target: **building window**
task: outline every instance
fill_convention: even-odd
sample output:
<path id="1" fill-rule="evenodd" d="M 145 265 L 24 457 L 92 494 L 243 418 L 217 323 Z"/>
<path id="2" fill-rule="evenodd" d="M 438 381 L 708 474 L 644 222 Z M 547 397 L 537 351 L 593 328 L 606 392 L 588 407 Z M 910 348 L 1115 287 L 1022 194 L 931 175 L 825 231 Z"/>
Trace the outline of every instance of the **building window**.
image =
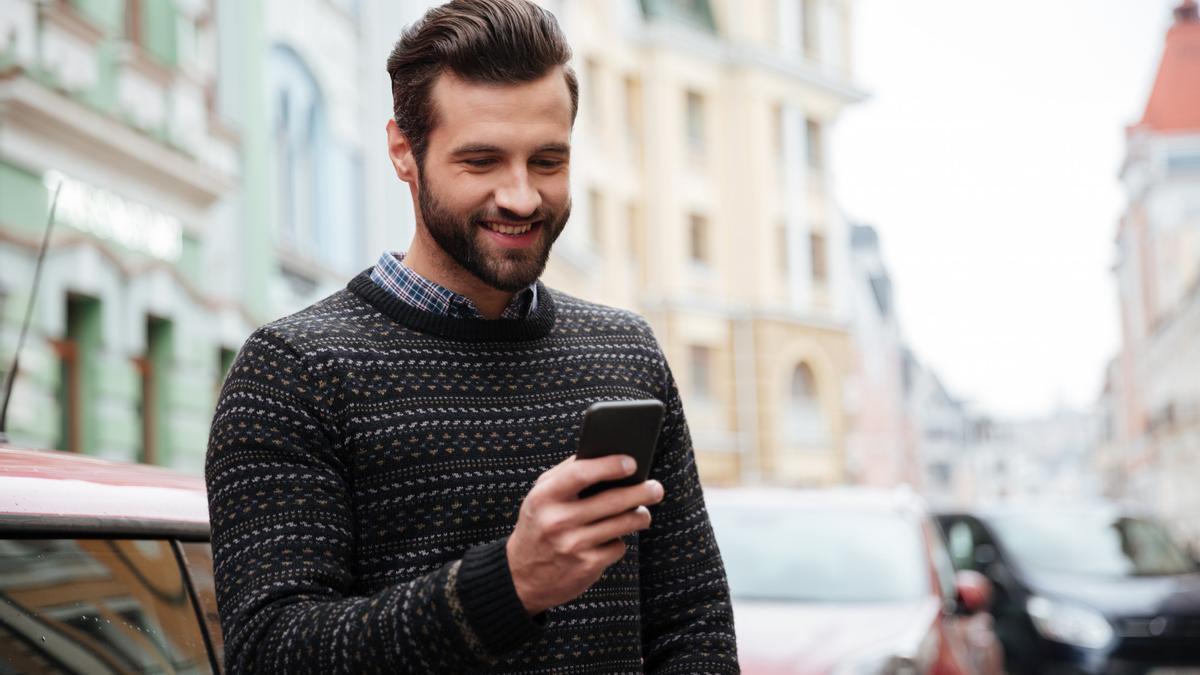
<path id="1" fill-rule="evenodd" d="M 700 400 L 711 400 L 714 396 L 712 377 L 712 371 L 713 351 L 710 347 L 698 345 L 691 345 L 689 351 L 690 390 L 693 397 Z"/>
<path id="2" fill-rule="evenodd" d="M 646 233 L 644 229 L 640 205 L 635 201 L 630 201 L 626 207 L 626 219 L 628 224 L 629 252 L 639 279 L 644 279 L 644 268 L 646 261 L 645 250 L 646 252 L 645 239 Z"/>
<path id="3" fill-rule="evenodd" d="M 600 125 L 602 101 L 600 94 L 600 67 L 596 60 L 589 57 L 584 60 L 585 94 L 585 103 L 588 120 L 598 127 Z"/>
<path id="4" fill-rule="evenodd" d="M 227 347 L 220 347 L 218 351 L 219 384 L 218 387 L 223 386 L 224 381 L 230 372 L 237 355 L 237 351 Z"/>
<path id="5" fill-rule="evenodd" d="M 689 151 L 695 156 L 703 156 L 705 149 L 705 102 L 702 95 L 694 91 L 689 90 L 686 94 L 686 126 Z"/>
<path id="6" fill-rule="evenodd" d="M 124 15 L 124 34 L 127 41 L 138 45 L 159 62 L 168 66 L 174 66 L 178 60 L 177 43 L 179 24 L 179 14 L 175 8 L 175 3 L 158 0 L 127 0 Z"/>
<path id="7" fill-rule="evenodd" d="M 790 271 L 789 240 L 787 222 L 780 222 L 777 228 L 777 234 L 776 238 L 777 244 L 776 248 L 778 269 L 781 275 L 787 276 Z"/>
<path id="8" fill-rule="evenodd" d="M 828 278 L 828 270 L 826 238 L 822 232 L 810 232 L 810 249 L 812 278 L 815 283 L 822 284 L 827 282 Z"/>
<path id="9" fill-rule="evenodd" d="M 141 389 L 140 412 L 142 424 L 142 440 L 138 461 L 149 464 L 165 464 L 164 452 L 166 448 L 167 416 L 171 386 L 169 379 L 172 368 L 173 327 L 170 321 L 154 317 L 148 317 L 146 323 L 146 351 L 144 357 L 133 359 L 141 377 Z"/>
<path id="10" fill-rule="evenodd" d="M 631 155 L 640 161 L 641 141 L 643 132 L 642 93 L 640 80 L 633 76 L 627 76 L 624 81 L 625 121 L 627 147 Z"/>
<path id="11" fill-rule="evenodd" d="M 710 263 L 709 234 L 709 226 L 707 218 L 698 214 L 690 214 L 689 219 L 689 255 L 692 262 L 706 265 Z"/>
<path id="12" fill-rule="evenodd" d="M 643 16 L 651 20 L 659 20 L 678 23 L 693 29 L 716 35 L 718 31 L 712 6 L 710 0 L 639 0 Z"/>
<path id="13" fill-rule="evenodd" d="M 771 108 L 771 124 L 772 132 L 770 141 L 772 154 L 781 184 L 785 181 L 784 171 L 786 159 L 786 107 L 781 103 L 774 103 Z"/>
<path id="14" fill-rule="evenodd" d="M 93 449 L 89 439 L 93 429 L 89 409 L 96 399 L 93 394 L 94 376 L 94 360 L 100 346 L 102 330 L 101 303 L 96 299 L 79 296 L 68 296 L 66 310 L 66 329 L 64 338 L 50 342 L 59 360 L 58 406 L 60 411 L 58 448 L 69 452 L 88 453 Z"/>
<path id="15" fill-rule="evenodd" d="M 69 452 L 78 453 L 82 452 L 82 426 L 83 422 L 81 390 L 82 370 L 76 342 L 68 338 L 61 340 L 52 340 L 51 345 L 59 363 L 59 382 L 57 394 L 57 402 L 59 410 L 59 439 L 56 445 L 57 449 Z"/>
<path id="16" fill-rule="evenodd" d="M 143 29 L 142 4 L 143 0 L 127 0 L 125 7 L 125 17 L 124 26 L 125 38 L 130 42 L 137 44 L 143 44 Z"/>
<path id="17" fill-rule="evenodd" d="M 827 435 L 815 378 L 811 369 L 806 363 L 800 363 L 792 370 L 785 428 L 789 442 L 802 445 L 820 445 L 825 443 Z"/>
<path id="18" fill-rule="evenodd" d="M 822 127 L 820 123 L 811 119 L 806 119 L 806 154 L 808 167 L 815 172 L 819 172 L 823 171 L 824 165 L 824 153 Z"/>
<path id="19" fill-rule="evenodd" d="M 819 54 L 819 47 L 818 42 L 819 28 L 817 24 L 818 9 L 817 0 L 801 0 L 801 35 L 803 51 L 806 58 L 810 60 L 816 60 Z"/>
<path id="20" fill-rule="evenodd" d="M 590 189 L 588 193 L 589 217 L 589 222 L 586 234 L 588 243 L 597 247 L 601 244 L 602 238 L 604 207 L 603 197 L 599 190 L 594 189 Z"/>
<path id="21" fill-rule="evenodd" d="M 298 55 L 289 48 L 278 45 L 271 50 L 269 69 L 273 90 L 273 131 L 276 161 L 276 208 L 281 242 L 291 251 L 325 259 L 333 255 L 337 248 L 331 245 L 333 236 L 321 217 L 321 201 L 339 186 L 333 186 L 336 176 L 323 176 L 322 172 L 329 173 L 334 159 L 330 147 L 324 103 L 314 77 Z"/>

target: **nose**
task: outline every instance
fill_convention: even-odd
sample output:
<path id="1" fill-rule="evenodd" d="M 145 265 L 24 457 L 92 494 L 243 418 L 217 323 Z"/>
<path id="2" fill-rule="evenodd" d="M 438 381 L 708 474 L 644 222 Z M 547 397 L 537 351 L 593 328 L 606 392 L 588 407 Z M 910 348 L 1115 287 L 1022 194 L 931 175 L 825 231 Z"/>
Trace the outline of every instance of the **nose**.
<path id="1" fill-rule="evenodd" d="M 495 191 L 495 199 L 497 207 L 503 212 L 508 212 L 519 218 L 528 218 L 535 214 L 540 207 L 542 200 L 541 194 L 531 182 L 529 174 L 522 168 L 514 170 L 506 184 Z"/>

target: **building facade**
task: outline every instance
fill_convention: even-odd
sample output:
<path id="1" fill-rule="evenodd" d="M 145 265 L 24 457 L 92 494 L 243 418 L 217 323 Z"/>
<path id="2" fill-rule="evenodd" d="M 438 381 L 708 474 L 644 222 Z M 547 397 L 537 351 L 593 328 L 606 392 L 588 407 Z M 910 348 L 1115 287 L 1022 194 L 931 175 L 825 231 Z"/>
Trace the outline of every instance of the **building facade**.
<path id="1" fill-rule="evenodd" d="M 234 0 L 2 0 L 0 15 L 0 358 L 7 373 L 34 276 L 34 263 L 54 192 L 59 191 L 54 234 L 10 410 L 8 431 L 15 443 L 163 464 L 197 472 L 202 466 L 209 422 L 221 381 L 237 350 L 253 328 L 301 307 L 343 285 L 387 248 L 403 248 L 413 229 L 407 191 L 395 178 L 387 158 L 384 127 L 393 107 L 384 62 L 403 25 L 417 17 L 427 3 L 342 0 L 244 2 Z"/>
<path id="2" fill-rule="evenodd" d="M 797 485 L 825 485 L 845 480 L 846 420 L 843 411 L 846 377 L 853 359 L 849 334 L 848 231 L 831 193 L 829 131 L 843 109 L 864 95 L 849 80 L 849 3 L 843 0 L 712 2 L 586 0 L 543 3 L 558 15 L 572 45 L 581 87 L 581 105 L 573 147 L 573 216 L 547 271 L 547 282 L 572 293 L 638 311 L 649 320 L 665 350 L 682 393 L 703 478 L 710 483 L 769 481 Z"/>
<path id="3" fill-rule="evenodd" d="M 0 20 L 0 356 L 7 367 L 33 276 L 33 262 L 53 191 L 61 184 L 56 228 L 12 406 L 8 431 L 16 442 L 199 470 L 217 389 L 238 348 L 252 328 L 303 306 L 342 285 L 383 251 L 404 249 L 412 235 L 412 206 L 387 159 L 384 129 L 393 102 L 383 62 L 402 28 L 435 2 L 368 0 L 51 0 L 4 0 Z M 849 232 L 831 196 L 829 132 L 843 108 L 864 96 L 849 79 L 849 0 L 672 1 L 545 0 L 569 34 L 583 91 L 573 159 L 574 215 L 546 274 L 548 283 L 578 295 L 637 310 L 651 321 L 671 361 L 686 403 L 702 471 L 709 482 L 769 481 L 817 486 L 845 481 L 848 421 L 843 411 L 852 364 Z"/>
<path id="4" fill-rule="evenodd" d="M 908 397 L 909 357 L 899 322 L 892 279 L 885 263 L 877 230 L 869 225 L 856 224 L 851 227 L 850 244 L 851 248 L 852 336 L 856 357 L 851 374 L 847 411 L 850 418 L 847 465 L 849 482 L 877 486 L 890 486 L 906 483 L 913 486 L 918 484 L 918 464 L 917 431 L 910 409 Z"/>
<path id="5" fill-rule="evenodd" d="M 201 464 L 211 408 L 222 374 L 249 328 L 270 313 L 251 289 L 264 270 L 226 261 L 227 237 L 239 224 L 242 137 L 234 111 L 217 105 L 220 75 L 215 52 L 245 50 L 254 24 L 253 10 L 239 3 L 227 3 L 248 31 L 229 44 L 219 38 L 213 5 L 204 1 L 141 2 L 5 0 L 0 17 L 0 294 L 0 349 L 6 374 L 34 276 L 34 262 L 55 193 L 57 227 L 48 252 L 30 335 L 16 379 L 8 432 L 19 443 L 196 469 Z M 215 275 L 237 272 L 223 287 L 211 283 Z"/>
<path id="6" fill-rule="evenodd" d="M 1121 174 L 1129 204 L 1119 224 L 1115 271 L 1121 310 L 1122 348 L 1109 370 L 1101 408 L 1109 412 L 1107 441 L 1099 454 L 1111 496 L 1132 498 L 1154 506 L 1193 539 L 1200 539 L 1200 495 L 1192 484 L 1200 471 L 1200 17 L 1195 0 L 1183 0 L 1175 10 L 1175 24 L 1169 29 L 1157 75 L 1142 119 L 1127 130 L 1127 155 Z"/>

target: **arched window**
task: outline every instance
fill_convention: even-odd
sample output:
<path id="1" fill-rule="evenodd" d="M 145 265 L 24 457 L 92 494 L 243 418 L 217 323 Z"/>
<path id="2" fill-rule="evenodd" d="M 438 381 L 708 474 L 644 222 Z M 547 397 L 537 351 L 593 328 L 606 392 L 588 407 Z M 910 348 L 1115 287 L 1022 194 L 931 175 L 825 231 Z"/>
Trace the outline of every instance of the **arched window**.
<path id="1" fill-rule="evenodd" d="M 784 422 L 783 426 L 789 443 L 796 445 L 824 445 L 827 441 L 828 434 L 822 409 L 819 393 L 813 373 L 808 364 L 801 362 L 792 371 Z"/>
<path id="2" fill-rule="evenodd" d="M 288 249 L 317 257 L 321 256 L 323 227 L 319 202 L 326 188 L 319 174 L 328 163 L 326 117 L 323 99 L 312 74 L 297 54 L 287 46 L 277 45 L 270 50 L 269 75 L 272 91 L 272 126 L 276 165 L 276 210 L 280 240 Z"/>

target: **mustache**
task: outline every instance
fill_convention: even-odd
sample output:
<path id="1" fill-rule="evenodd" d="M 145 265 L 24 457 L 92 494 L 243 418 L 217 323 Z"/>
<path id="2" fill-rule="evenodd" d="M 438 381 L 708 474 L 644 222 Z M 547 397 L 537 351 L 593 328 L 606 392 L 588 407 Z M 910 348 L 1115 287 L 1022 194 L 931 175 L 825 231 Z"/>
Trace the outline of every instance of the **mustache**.
<path id="1" fill-rule="evenodd" d="M 470 221 L 475 224 L 480 224 L 486 221 L 500 221 L 514 223 L 531 223 L 548 220 L 557 213 L 540 207 L 531 214 L 523 215 L 504 209 L 488 210 L 475 213 L 470 217 Z"/>

